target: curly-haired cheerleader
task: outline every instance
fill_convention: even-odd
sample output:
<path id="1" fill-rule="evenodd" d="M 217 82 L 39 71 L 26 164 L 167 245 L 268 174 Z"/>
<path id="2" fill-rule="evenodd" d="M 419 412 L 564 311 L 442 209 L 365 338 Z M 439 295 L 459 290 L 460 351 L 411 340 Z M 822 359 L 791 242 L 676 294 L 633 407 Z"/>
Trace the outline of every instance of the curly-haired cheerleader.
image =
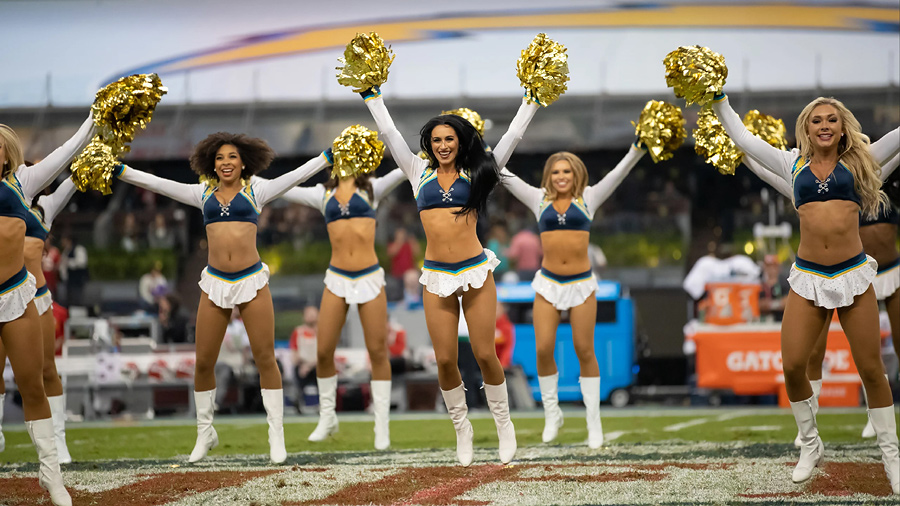
<path id="1" fill-rule="evenodd" d="M 275 155 L 265 141 L 244 135 L 219 132 L 208 137 L 196 146 L 190 160 L 192 170 L 212 182 L 187 184 L 170 181 L 123 165 L 117 176 L 122 180 L 202 210 L 209 247 L 208 266 L 203 270 L 199 284 L 202 291 L 197 315 L 196 334 L 195 398 L 198 438 L 188 461 L 197 462 L 218 444 L 218 437 L 212 425 L 216 384 L 214 370 L 221 344 L 234 307 L 238 307 L 246 326 L 255 363 L 259 371 L 261 392 L 269 427 L 270 459 L 275 463 L 285 462 L 286 456 L 283 429 L 283 411 L 284 401 L 281 375 L 274 356 L 274 312 L 268 284 L 269 269 L 260 259 L 256 246 L 257 220 L 262 207 L 331 164 L 330 148 L 302 166 L 272 180 L 250 180 L 268 167 Z"/>

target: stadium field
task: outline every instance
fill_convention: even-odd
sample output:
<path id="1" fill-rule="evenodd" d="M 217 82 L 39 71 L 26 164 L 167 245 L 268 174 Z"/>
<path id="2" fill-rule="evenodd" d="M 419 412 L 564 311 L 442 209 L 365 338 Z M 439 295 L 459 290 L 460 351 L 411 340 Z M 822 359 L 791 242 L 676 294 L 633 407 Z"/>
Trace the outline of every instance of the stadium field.
<path id="1" fill-rule="evenodd" d="M 489 413 L 474 413 L 476 460 L 468 469 L 455 464 L 455 433 L 445 414 L 395 415 L 392 420 L 392 450 L 383 453 L 372 450 L 372 421 L 364 415 L 342 415 L 340 431 L 329 442 L 313 444 L 306 441 L 316 418 L 297 416 L 284 420 L 289 460 L 279 467 L 268 462 L 264 417 L 220 417 L 215 421 L 221 444 L 199 465 L 186 463 L 197 432 L 191 420 L 70 424 L 68 432 L 69 448 L 78 461 L 64 467 L 64 476 L 76 505 L 385 505 L 503 505 L 668 504 L 900 504 L 892 497 L 874 441 L 860 438 L 865 411 L 823 409 L 817 420 L 826 446 L 826 466 L 805 484 L 793 485 L 789 476 L 798 453 L 791 444 L 797 428 L 789 411 L 774 409 L 714 409 L 630 408 L 604 411 L 604 428 L 608 441 L 602 450 L 592 451 L 583 443 L 587 434 L 578 410 L 567 413 L 565 425 L 554 445 L 539 442 L 544 419 L 539 411 L 513 413 L 520 447 L 513 465 L 501 466 L 496 455 L 497 436 Z M 12 506 L 50 503 L 38 485 L 36 455 L 21 426 L 6 425 L 7 448 L 0 456 L 0 504 Z"/>

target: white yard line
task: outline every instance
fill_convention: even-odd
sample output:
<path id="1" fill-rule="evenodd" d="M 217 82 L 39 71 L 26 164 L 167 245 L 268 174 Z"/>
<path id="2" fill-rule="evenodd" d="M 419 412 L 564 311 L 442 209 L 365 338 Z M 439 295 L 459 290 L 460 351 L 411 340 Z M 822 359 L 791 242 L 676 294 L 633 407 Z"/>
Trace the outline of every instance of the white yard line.
<path id="1" fill-rule="evenodd" d="M 609 442 L 619 438 L 620 437 L 630 432 L 631 431 L 613 431 L 604 434 L 604 442 Z"/>
<path id="2" fill-rule="evenodd" d="M 682 430 L 682 429 L 698 425 L 703 424 L 710 420 L 706 418 L 697 418 L 685 422 L 674 424 L 666 427 L 662 430 L 669 432 L 673 432 Z"/>

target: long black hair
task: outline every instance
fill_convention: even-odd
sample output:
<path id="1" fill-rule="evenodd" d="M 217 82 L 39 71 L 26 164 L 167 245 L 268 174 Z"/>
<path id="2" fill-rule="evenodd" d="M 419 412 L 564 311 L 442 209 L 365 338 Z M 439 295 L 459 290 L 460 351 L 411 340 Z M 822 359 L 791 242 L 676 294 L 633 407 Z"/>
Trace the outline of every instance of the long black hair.
<path id="1" fill-rule="evenodd" d="M 485 212 L 488 198 L 495 186 L 499 183 L 500 171 L 491 153 L 486 152 L 482 137 L 469 121 L 459 116 L 453 115 L 440 115 L 429 120 L 420 131 L 420 147 L 428 156 L 432 166 L 437 169 L 438 163 L 432 149 L 431 142 L 432 132 L 435 127 L 445 125 L 453 128 L 457 135 L 459 145 L 456 160 L 456 169 L 467 171 L 471 181 L 469 198 L 465 205 L 454 214 L 465 215 L 474 212 L 477 216 Z"/>

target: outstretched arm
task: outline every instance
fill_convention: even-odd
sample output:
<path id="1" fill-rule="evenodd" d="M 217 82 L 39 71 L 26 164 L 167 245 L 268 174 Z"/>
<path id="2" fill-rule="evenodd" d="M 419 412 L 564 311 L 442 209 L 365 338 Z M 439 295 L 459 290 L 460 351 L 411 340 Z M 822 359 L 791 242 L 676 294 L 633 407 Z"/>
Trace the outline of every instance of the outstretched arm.
<path id="1" fill-rule="evenodd" d="M 291 203 L 300 204 L 317 209 L 321 212 L 323 211 L 323 201 L 325 193 L 325 188 L 321 183 L 313 187 L 298 187 L 292 188 L 282 195 L 282 199 Z"/>
<path id="2" fill-rule="evenodd" d="M 255 183 L 252 183 L 254 193 L 259 205 L 263 206 L 275 199 L 280 197 L 292 188 L 305 181 L 326 167 L 331 166 L 333 160 L 330 147 L 320 155 L 312 159 L 301 166 L 283 175 L 271 180 L 258 179 Z"/>
<path id="3" fill-rule="evenodd" d="M 544 197 L 544 193 L 542 189 L 534 187 L 530 185 L 504 167 L 501 170 L 500 182 L 513 196 L 521 202 L 536 216 Z"/>
<path id="4" fill-rule="evenodd" d="M 380 90 L 377 86 L 367 90 L 361 94 L 376 123 L 381 135 L 388 147 L 394 160 L 410 182 L 415 186 L 428 163 L 411 151 L 394 123 L 383 101 Z"/>
<path id="5" fill-rule="evenodd" d="M 730 106 L 727 96 L 723 94 L 715 98 L 713 108 L 718 118 L 723 125 L 728 135 L 739 149 L 760 163 L 763 167 L 779 176 L 790 184 L 791 180 L 791 171 L 795 156 L 793 152 L 784 151 L 774 147 L 748 131 L 739 117 Z"/>
<path id="6" fill-rule="evenodd" d="M 900 152 L 900 126 L 884 135 L 877 141 L 871 144 L 869 148 L 870 153 L 878 164 L 883 166 L 896 155 Z"/>
<path id="7" fill-rule="evenodd" d="M 887 162 L 881 167 L 882 171 L 881 178 L 882 176 L 882 181 L 886 181 L 890 176 L 897 168 L 900 163 L 900 154 L 896 154 L 892 159 Z"/>
<path id="8" fill-rule="evenodd" d="M 44 217 L 43 223 L 49 227 L 59 213 L 67 204 L 76 191 L 75 184 L 71 178 L 67 178 L 62 182 L 52 194 L 39 197 L 38 202 L 43 211 Z"/>
<path id="9" fill-rule="evenodd" d="M 22 186 L 26 201 L 31 202 L 37 194 L 55 180 L 62 171 L 67 168 L 73 157 L 80 153 L 90 141 L 95 132 L 93 118 L 90 114 L 74 135 L 62 145 L 33 166 L 17 170 L 16 176 Z"/>
<path id="10" fill-rule="evenodd" d="M 540 106 L 523 98 L 522 102 L 506 133 L 501 138 L 493 149 L 493 155 L 498 166 L 502 168 L 506 166 L 513 152 L 517 145 L 522 139 L 525 131 Z"/>
<path id="11" fill-rule="evenodd" d="M 745 154 L 742 160 L 744 164 L 756 175 L 762 180 L 784 196 L 793 201 L 793 193 L 791 185 L 783 179 L 766 169 L 758 162 L 751 157 Z"/>
<path id="12" fill-rule="evenodd" d="M 172 181 L 141 171 L 132 168 L 126 165 L 122 164 L 115 175 L 123 181 L 161 195 L 166 196 L 181 203 L 202 209 L 202 196 L 206 184 L 189 184 Z"/>
<path id="13" fill-rule="evenodd" d="M 373 202 L 378 202 L 388 193 L 389 193 L 399 185 L 406 177 L 402 170 L 398 168 L 392 171 L 383 177 L 372 180 L 373 198 Z"/>
<path id="14" fill-rule="evenodd" d="M 632 144 L 628 152 L 622 160 L 605 176 L 596 184 L 585 189 L 583 193 L 583 197 L 586 205 L 592 215 L 609 197 L 621 183 L 640 159 L 647 151 L 633 144 Z"/>

